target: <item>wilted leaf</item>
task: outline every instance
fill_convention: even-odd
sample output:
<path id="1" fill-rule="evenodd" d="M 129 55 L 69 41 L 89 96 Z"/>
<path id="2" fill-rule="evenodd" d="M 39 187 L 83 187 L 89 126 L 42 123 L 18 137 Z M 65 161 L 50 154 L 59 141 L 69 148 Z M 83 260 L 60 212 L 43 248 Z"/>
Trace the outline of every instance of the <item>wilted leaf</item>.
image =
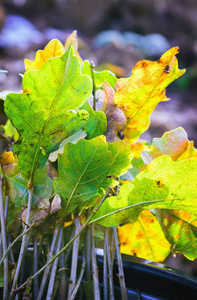
<path id="1" fill-rule="evenodd" d="M 11 119 L 14 126 L 17 130 L 20 136 L 13 148 L 18 157 L 22 176 L 31 180 L 35 169 L 40 165 L 45 163 L 50 153 L 56 150 L 61 141 L 81 129 L 84 125 L 88 118 L 88 113 L 81 110 L 76 113 L 70 111 L 79 107 L 85 103 L 91 94 L 92 88 L 91 79 L 85 75 L 81 75 L 81 66 L 77 57 L 73 55 L 72 47 L 60 58 L 54 58 L 46 62 L 40 70 L 30 70 L 26 72 L 23 78 L 23 94 L 9 94 L 5 101 L 5 109 L 7 116 Z"/>
<path id="2" fill-rule="evenodd" d="M 7 166 L 3 168 L 4 175 L 6 182 L 9 198 L 10 196 L 10 201 L 12 201 L 17 207 L 21 207 L 22 205 L 27 204 L 28 198 L 28 190 L 27 186 L 28 180 L 22 177 L 20 173 L 20 169 L 18 165 L 13 165 L 11 166 Z M 48 198 L 51 196 L 53 189 L 52 184 L 52 180 L 46 175 L 47 173 L 48 167 L 45 166 L 35 171 L 34 191 L 32 203 L 35 205 L 38 203 L 39 199 L 43 199 Z"/>
<path id="3" fill-rule="evenodd" d="M 51 204 L 51 207 L 50 214 L 52 214 L 60 210 L 61 208 L 61 199 L 59 195 L 57 194 L 56 194 Z"/>
<path id="4" fill-rule="evenodd" d="M 175 162 L 168 156 L 160 156 L 154 160 L 130 182 L 123 184 L 118 195 L 106 199 L 94 217 L 94 222 L 97 222 L 105 226 L 117 226 L 127 221 L 134 222 L 137 220 L 138 216 L 142 210 L 152 208 L 183 210 L 186 210 L 195 214 L 197 213 L 197 158 L 193 158 L 183 161 Z"/>
<path id="5" fill-rule="evenodd" d="M 121 245 L 120 249 L 122 253 L 130 255 L 135 255 L 135 256 L 154 261 L 161 262 L 167 257 L 170 252 L 170 245 L 165 238 L 164 234 L 156 218 L 150 211 L 146 210 L 139 215 L 138 220 L 134 223 L 128 223 L 118 228 L 119 241 Z"/>
<path id="6" fill-rule="evenodd" d="M 121 139 L 118 136 L 119 132 L 123 129 L 127 121 L 125 116 L 123 112 L 114 102 L 114 91 L 112 87 L 106 82 L 104 85 L 105 97 L 102 110 L 105 111 L 107 118 L 107 131 L 105 135 L 108 142 L 113 142 Z"/>
<path id="7" fill-rule="evenodd" d="M 80 204 L 84 203 L 95 197 L 103 195 L 102 187 L 107 187 L 113 183 L 114 178 L 106 178 L 109 176 L 124 172 L 126 168 L 125 164 L 128 164 L 129 169 L 130 163 L 127 147 L 125 147 L 125 153 L 124 155 L 121 147 L 119 151 L 120 144 L 114 145 L 114 149 L 109 147 L 109 145 L 106 141 L 104 136 L 100 136 L 90 140 L 79 140 L 75 145 L 70 143 L 65 145 L 64 154 L 59 155 L 58 163 L 59 177 L 54 179 L 54 185 L 55 193 L 59 194 L 62 201 L 63 215 L 65 216 L 75 209 Z M 118 163 L 122 160 L 122 165 Z"/>
<path id="8" fill-rule="evenodd" d="M 107 127 L 107 122 L 106 115 L 101 111 L 94 111 L 89 104 L 88 101 L 80 108 L 86 110 L 89 114 L 89 118 L 85 125 L 84 124 L 83 130 L 85 130 L 87 134 L 87 139 L 91 139 L 96 137 L 100 135 L 104 135 L 106 131 Z"/>
<path id="9" fill-rule="evenodd" d="M 178 158 L 187 150 L 189 146 L 189 142 L 187 138 L 187 134 L 183 128 L 181 127 L 180 127 L 165 133 L 164 134 L 161 138 L 154 138 L 151 145 L 151 148 L 147 150 L 143 150 L 141 153 L 142 158 L 145 164 L 148 164 L 155 158 L 162 155 L 169 155 L 174 161 Z"/>
<path id="10" fill-rule="evenodd" d="M 54 39 L 50 41 L 44 49 L 45 50 L 38 50 L 34 61 L 31 61 L 27 59 L 25 59 L 25 67 L 26 71 L 33 69 L 37 70 L 41 69 L 44 64 L 50 59 L 55 57 L 59 57 L 63 55 L 65 52 L 64 47 L 60 41 L 56 39 Z"/>
<path id="11" fill-rule="evenodd" d="M 156 214 L 165 235 L 167 239 L 171 244 L 173 253 L 179 252 L 186 256 L 188 259 L 193 260 L 197 257 L 197 217 L 193 214 L 183 210 L 179 211 L 171 210 L 159 210 Z"/>
<path id="12" fill-rule="evenodd" d="M 115 104 L 117 104 L 124 112 L 127 119 L 127 123 L 123 132 L 124 136 L 130 139 L 131 143 L 135 142 L 139 138 L 142 133 L 148 129 L 150 122 L 149 117 L 159 102 L 169 100 L 165 94 L 165 88 L 173 81 L 183 74 L 186 70 L 179 70 L 177 58 L 174 56 L 179 52 L 179 48 L 175 47 L 165 52 L 161 58 L 157 61 L 153 62 L 146 60 L 139 61 L 133 69 L 131 77 L 118 79 L 116 83 L 116 91 L 114 97 Z"/>
<path id="13" fill-rule="evenodd" d="M 45 221 L 49 214 L 47 210 L 44 209 L 40 210 L 36 208 L 32 208 L 34 209 L 31 209 L 30 216 L 30 221 L 29 225 L 30 223 L 33 224 L 33 222 L 35 226 L 38 226 Z M 24 227 L 26 223 L 27 213 L 27 209 L 25 209 L 22 214 L 22 220 L 23 222 L 22 223 Z"/>

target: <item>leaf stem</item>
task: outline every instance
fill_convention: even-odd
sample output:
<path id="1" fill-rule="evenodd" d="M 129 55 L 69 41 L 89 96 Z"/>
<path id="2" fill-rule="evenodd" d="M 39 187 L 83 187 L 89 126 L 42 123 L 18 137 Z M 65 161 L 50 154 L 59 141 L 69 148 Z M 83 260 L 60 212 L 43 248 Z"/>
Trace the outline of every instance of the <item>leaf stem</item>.
<path id="1" fill-rule="evenodd" d="M 68 245 L 66 245 L 55 255 L 36 273 L 32 276 L 31 276 L 20 286 L 14 291 L 15 293 L 24 288 L 28 282 L 32 280 L 46 269 L 55 259 L 71 246 L 71 245 L 74 241 L 81 233 L 89 224 L 92 219 L 96 213 L 97 211 L 105 200 L 109 195 L 108 191 L 106 194 L 101 200 L 99 204 L 96 204 L 92 211 L 90 215 L 84 224 L 81 228 L 79 232 L 66 244 Z"/>
<path id="2" fill-rule="evenodd" d="M 113 231 L 115 240 L 116 256 L 117 254 L 118 269 L 119 271 L 118 276 L 120 285 L 121 293 L 122 300 L 128 300 L 128 295 L 126 287 L 124 274 L 123 269 L 122 259 L 120 251 L 120 247 L 118 239 L 117 230 L 115 226 L 113 229 Z"/>
<path id="3" fill-rule="evenodd" d="M 0 180 L 0 209 L 1 227 L 1 232 L 3 251 L 3 256 L 5 256 L 4 263 L 4 278 L 3 295 L 3 300 L 6 300 L 8 297 L 8 279 L 9 275 L 8 264 L 8 259 L 5 255 L 7 248 L 6 231 L 4 214 L 3 203 L 3 192 L 2 187 L 3 181 L 3 177 L 1 177 Z"/>

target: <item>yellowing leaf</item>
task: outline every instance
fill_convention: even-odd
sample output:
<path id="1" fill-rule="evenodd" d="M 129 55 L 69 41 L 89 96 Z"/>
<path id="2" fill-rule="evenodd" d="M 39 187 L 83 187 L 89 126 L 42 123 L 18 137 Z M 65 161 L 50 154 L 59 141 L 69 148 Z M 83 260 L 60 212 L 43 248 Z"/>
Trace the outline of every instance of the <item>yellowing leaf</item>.
<path id="1" fill-rule="evenodd" d="M 159 221 L 165 235 L 168 241 L 172 244 L 171 248 L 174 253 L 179 252 L 186 256 L 188 259 L 193 260 L 197 257 L 197 219 L 195 215 L 186 211 L 182 210 L 178 211 L 174 210 L 158 210 L 157 213 L 157 217 Z"/>
<path id="2" fill-rule="evenodd" d="M 179 47 L 174 47 L 163 54 L 163 56 L 157 61 L 153 62 L 146 60 L 139 61 L 133 69 L 131 77 L 118 79 L 116 83 L 116 91 L 114 97 L 115 104 L 117 104 L 124 112 L 127 118 L 127 123 L 123 132 L 124 136 L 130 139 L 131 143 L 135 142 L 143 132 L 147 130 L 150 124 L 150 116 L 153 111 L 159 102 L 169 100 L 165 94 L 165 88 L 173 81 L 183 74 L 186 70 L 178 70 L 178 61 L 175 56 L 179 51 Z"/>
<path id="3" fill-rule="evenodd" d="M 16 159 L 15 158 L 12 151 L 10 151 L 3 153 L 0 157 L 0 163 L 2 167 L 6 166 L 7 165 L 11 165 L 16 163 Z"/>
<path id="4" fill-rule="evenodd" d="M 143 160 L 145 164 L 148 164 L 155 158 L 162 155 L 168 155 L 174 160 L 178 159 L 187 150 L 190 145 L 190 144 L 187 138 L 187 134 L 183 128 L 181 127 L 180 127 L 165 133 L 164 134 L 161 138 L 154 138 L 150 149 L 146 149 L 141 152 L 141 155 Z"/>
<path id="5" fill-rule="evenodd" d="M 45 50 L 38 50 L 34 61 L 31 61 L 27 59 L 25 59 L 25 67 L 26 71 L 33 69 L 37 70 L 41 69 L 44 64 L 50 59 L 55 57 L 59 57 L 63 55 L 65 51 L 63 46 L 61 42 L 59 40 L 55 39 L 54 39 L 50 41 L 44 49 Z"/>
<path id="6" fill-rule="evenodd" d="M 193 157 L 197 157 L 197 150 L 194 146 L 194 141 L 189 141 L 189 145 L 186 151 L 179 157 L 178 158 L 177 160 L 183 160 Z"/>
<path id="7" fill-rule="evenodd" d="M 164 234 L 156 218 L 150 211 L 146 210 L 139 215 L 138 220 L 134 223 L 129 223 L 122 226 L 118 227 L 119 242 L 122 244 L 120 248 L 121 252 L 129 255 L 135 255 L 142 258 L 151 260 L 161 262 L 167 257 L 170 252 L 170 244 L 165 238 Z"/>

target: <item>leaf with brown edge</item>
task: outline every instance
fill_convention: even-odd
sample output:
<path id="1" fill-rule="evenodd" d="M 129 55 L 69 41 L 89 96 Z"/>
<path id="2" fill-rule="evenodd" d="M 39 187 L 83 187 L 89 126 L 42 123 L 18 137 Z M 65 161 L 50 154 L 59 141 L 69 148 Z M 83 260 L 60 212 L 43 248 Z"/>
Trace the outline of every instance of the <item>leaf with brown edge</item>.
<path id="1" fill-rule="evenodd" d="M 25 59 L 25 67 L 26 71 L 33 69 L 37 70 L 41 69 L 44 64 L 50 59 L 55 57 L 59 57 L 63 55 L 65 51 L 64 48 L 64 47 L 60 41 L 56 39 L 54 39 L 50 41 L 44 49 L 45 50 L 38 50 L 36 54 L 35 59 L 32 61 Z"/>
<path id="2" fill-rule="evenodd" d="M 174 210 L 157 210 L 156 215 L 168 242 L 172 244 L 171 248 L 174 253 L 180 252 L 190 260 L 194 260 L 197 256 L 197 217 L 193 214 L 189 212 L 182 210 L 178 211 Z"/>
<path id="3" fill-rule="evenodd" d="M 122 253 L 130 255 L 134 255 L 142 258 L 147 259 L 158 262 L 162 262 L 166 258 L 170 252 L 170 246 L 169 242 L 165 238 L 165 236 L 157 219 L 150 211 L 146 210 L 139 215 L 138 220 L 134 223 L 128 223 L 122 226 L 119 226 L 118 229 L 119 241 L 121 245 L 120 249 Z"/>
<path id="4" fill-rule="evenodd" d="M 179 127 L 171 131 L 164 133 L 162 137 L 160 138 L 154 138 L 151 145 L 150 149 L 146 149 L 142 150 L 141 155 L 143 160 L 146 165 L 148 164 L 155 158 L 162 155 L 169 155 L 173 160 L 177 160 L 188 149 L 190 145 L 190 142 L 188 141 L 187 134 L 183 128 Z"/>
<path id="5" fill-rule="evenodd" d="M 130 78 L 122 78 L 117 80 L 116 85 L 116 91 L 114 97 L 115 104 L 116 104 L 123 110 L 125 115 L 127 118 L 127 123 L 123 132 L 124 136 L 128 138 L 131 143 L 135 142 L 143 132 L 147 130 L 150 124 L 150 116 L 153 111 L 159 102 L 169 100 L 165 94 L 165 88 L 173 81 L 182 75 L 186 70 L 178 70 L 178 61 L 175 55 L 179 52 L 179 47 L 174 47 L 163 54 L 159 60 L 154 62 L 146 60 L 139 61 L 132 70 L 132 74 Z"/>
<path id="6" fill-rule="evenodd" d="M 120 140 L 118 136 L 119 132 L 123 129 L 126 123 L 126 118 L 123 112 L 114 102 L 114 91 L 112 87 L 106 82 L 105 81 L 104 86 L 105 98 L 104 98 L 102 110 L 104 111 L 107 117 L 107 130 L 105 135 L 108 142 L 112 142 Z"/>

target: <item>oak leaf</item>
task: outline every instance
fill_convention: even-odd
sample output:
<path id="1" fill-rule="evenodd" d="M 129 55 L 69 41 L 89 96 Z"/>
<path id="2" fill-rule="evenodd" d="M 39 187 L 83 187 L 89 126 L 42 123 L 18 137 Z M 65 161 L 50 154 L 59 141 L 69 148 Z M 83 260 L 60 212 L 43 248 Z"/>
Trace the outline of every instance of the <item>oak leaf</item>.
<path id="1" fill-rule="evenodd" d="M 50 59 L 55 57 L 59 57 L 63 55 L 65 52 L 64 47 L 60 41 L 56 39 L 54 39 L 50 41 L 44 49 L 45 50 L 38 50 L 36 54 L 35 59 L 32 61 L 25 59 L 25 67 L 26 71 L 33 69 L 37 70 L 41 69 L 44 64 Z"/>
<path id="2" fill-rule="evenodd" d="M 164 53 L 158 61 L 153 62 L 146 60 L 139 61 L 133 69 L 131 77 L 118 79 L 116 83 L 116 91 L 114 97 L 115 104 L 117 104 L 124 112 L 127 119 L 127 124 L 126 124 L 123 132 L 124 136 L 128 138 L 131 143 L 135 142 L 143 132 L 147 130 L 150 124 L 150 116 L 153 111 L 159 102 L 169 100 L 165 94 L 165 88 L 173 81 L 183 74 L 186 70 L 179 70 L 176 55 L 179 51 L 179 47 L 174 47 Z"/>
<path id="3" fill-rule="evenodd" d="M 121 245 L 120 249 L 122 253 L 130 255 L 135 255 L 135 256 L 154 261 L 161 262 L 167 257 L 170 252 L 170 244 L 165 238 L 164 234 L 159 223 L 154 215 L 150 211 L 146 210 L 139 215 L 138 220 L 134 223 L 128 223 L 122 226 L 119 226 L 118 229 L 119 241 Z"/>

